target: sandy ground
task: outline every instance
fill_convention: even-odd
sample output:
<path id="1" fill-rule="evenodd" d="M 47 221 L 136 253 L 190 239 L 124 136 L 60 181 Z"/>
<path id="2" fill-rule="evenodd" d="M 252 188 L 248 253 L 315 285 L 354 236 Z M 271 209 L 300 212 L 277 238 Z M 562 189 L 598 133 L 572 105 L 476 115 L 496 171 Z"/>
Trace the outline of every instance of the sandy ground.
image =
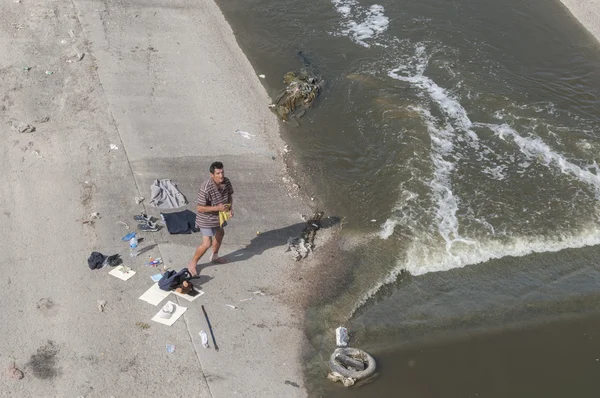
<path id="1" fill-rule="evenodd" d="M 600 0 L 560 0 L 572 14 L 595 38 L 600 41 Z"/>
<path id="2" fill-rule="evenodd" d="M 0 130 L 2 134 L 0 216 L 1 287 L 0 396 L 39 397 L 209 396 L 222 397 L 305 397 L 299 353 L 303 338 L 299 317 L 284 301 L 284 296 L 296 287 L 292 280 L 294 264 L 284 250 L 288 236 L 297 235 L 303 227 L 299 214 L 310 212 L 300 200 L 288 195 L 277 122 L 267 107 L 269 99 L 217 6 L 208 0 L 155 0 L 136 2 L 101 0 L 10 0 L 0 4 Z M 201 236 L 197 235 L 169 235 L 165 229 L 155 233 L 142 233 L 141 248 L 152 248 L 137 258 L 128 257 L 129 247 L 119 238 L 136 228 L 131 216 L 144 210 L 156 216 L 160 213 L 145 202 L 137 206 L 134 197 L 149 197 L 149 186 L 155 178 L 171 178 L 193 204 L 198 186 L 208 175 L 208 165 L 216 159 L 223 161 L 235 189 L 235 219 L 231 221 L 222 251 L 230 264 L 204 268 L 201 286 L 205 294 L 192 303 L 171 295 L 170 299 L 189 309 L 171 328 L 149 320 L 160 308 L 137 299 L 151 284 L 156 268 L 144 266 L 149 256 L 162 257 L 167 266 L 179 269 L 186 265 Z M 90 271 L 86 261 L 91 251 L 122 255 L 125 264 L 138 273 L 126 282 L 109 275 L 109 269 Z M 209 315 L 221 351 L 203 348 L 198 333 L 208 329 L 200 307 L 203 303 Z M 12 363 L 24 373 L 22 381 L 11 378 L 7 370 Z M 95 211 L 102 218 L 83 223 Z M 252 133 L 247 139 L 234 131 L 238 129 Z M 97 300 L 107 301 L 102 313 L 97 307 Z M 166 351 L 166 344 L 176 345 L 173 354 Z"/>

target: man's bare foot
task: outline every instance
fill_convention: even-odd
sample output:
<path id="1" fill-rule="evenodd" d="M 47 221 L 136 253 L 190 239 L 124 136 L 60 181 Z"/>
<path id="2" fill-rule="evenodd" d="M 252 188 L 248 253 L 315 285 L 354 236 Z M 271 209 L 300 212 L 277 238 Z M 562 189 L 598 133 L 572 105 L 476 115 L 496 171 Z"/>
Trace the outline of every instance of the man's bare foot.
<path id="1" fill-rule="evenodd" d="M 188 269 L 192 276 L 197 276 L 197 272 L 196 269 L 197 265 L 192 259 L 188 265 Z"/>
<path id="2" fill-rule="evenodd" d="M 214 263 L 223 264 L 227 263 L 227 260 L 218 256 L 218 254 L 212 254 L 210 258 L 210 261 Z"/>

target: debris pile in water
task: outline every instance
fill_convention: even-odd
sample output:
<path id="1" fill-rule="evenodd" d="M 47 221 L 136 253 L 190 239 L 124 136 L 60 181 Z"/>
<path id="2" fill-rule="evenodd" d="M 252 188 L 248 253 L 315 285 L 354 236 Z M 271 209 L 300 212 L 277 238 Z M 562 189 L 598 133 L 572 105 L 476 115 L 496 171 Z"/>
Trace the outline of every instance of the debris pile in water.
<path id="1" fill-rule="evenodd" d="M 310 108 L 318 96 L 323 85 L 323 80 L 317 77 L 312 76 L 305 72 L 297 74 L 294 72 L 289 72 L 284 75 L 283 81 L 287 86 L 270 107 L 285 121 L 302 117 L 308 108 Z"/>

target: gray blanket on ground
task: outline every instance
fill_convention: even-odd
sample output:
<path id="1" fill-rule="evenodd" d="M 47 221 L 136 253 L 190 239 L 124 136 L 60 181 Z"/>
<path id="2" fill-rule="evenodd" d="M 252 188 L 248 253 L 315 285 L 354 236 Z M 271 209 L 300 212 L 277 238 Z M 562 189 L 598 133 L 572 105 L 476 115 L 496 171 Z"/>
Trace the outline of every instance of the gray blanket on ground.
<path id="1" fill-rule="evenodd" d="M 150 205 L 162 209 L 173 209 L 181 207 L 187 204 L 187 200 L 172 181 L 168 179 L 162 180 L 155 180 L 151 186 Z"/>

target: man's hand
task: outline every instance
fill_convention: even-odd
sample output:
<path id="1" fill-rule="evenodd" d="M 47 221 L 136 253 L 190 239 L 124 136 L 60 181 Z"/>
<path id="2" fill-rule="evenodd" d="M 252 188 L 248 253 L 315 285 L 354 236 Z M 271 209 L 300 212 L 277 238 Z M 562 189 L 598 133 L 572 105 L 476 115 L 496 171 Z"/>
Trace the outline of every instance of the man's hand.
<path id="1" fill-rule="evenodd" d="M 217 211 L 226 211 L 228 209 L 228 205 L 222 203 L 215 206 Z"/>

